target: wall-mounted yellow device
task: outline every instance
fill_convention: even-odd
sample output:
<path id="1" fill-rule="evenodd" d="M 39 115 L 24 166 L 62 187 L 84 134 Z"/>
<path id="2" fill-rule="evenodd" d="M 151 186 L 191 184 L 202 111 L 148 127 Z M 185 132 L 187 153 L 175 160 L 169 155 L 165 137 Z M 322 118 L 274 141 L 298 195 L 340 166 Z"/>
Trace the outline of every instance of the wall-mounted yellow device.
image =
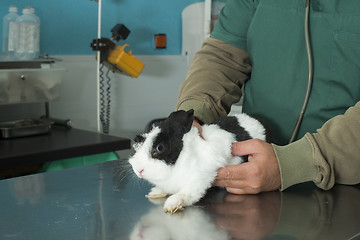
<path id="1" fill-rule="evenodd" d="M 113 41 L 118 42 L 120 39 L 125 40 L 131 31 L 122 24 L 118 24 L 111 29 L 112 35 L 112 40 L 106 38 L 94 39 L 91 46 L 94 51 L 100 51 L 100 62 L 107 66 L 111 71 L 119 73 L 124 74 L 137 78 L 143 69 L 144 67 L 144 63 L 134 56 L 133 56 L 131 51 L 125 51 L 125 48 L 130 45 L 116 46 Z"/>
<path id="2" fill-rule="evenodd" d="M 138 77 L 144 67 L 144 63 L 143 63 L 138 59 L 134 56 L 133 56 L 131 51 L 127 52 L 125 51 L 125 47 L 129 46 L 126 44 L 122 46 L 118 46 L 113 50 L 111 51 L 107 59 L 107 62 L 113 65 L 116 69 L 116 71 L 118 71 L 122 73 L 125 73 L 133 77 Z"/>

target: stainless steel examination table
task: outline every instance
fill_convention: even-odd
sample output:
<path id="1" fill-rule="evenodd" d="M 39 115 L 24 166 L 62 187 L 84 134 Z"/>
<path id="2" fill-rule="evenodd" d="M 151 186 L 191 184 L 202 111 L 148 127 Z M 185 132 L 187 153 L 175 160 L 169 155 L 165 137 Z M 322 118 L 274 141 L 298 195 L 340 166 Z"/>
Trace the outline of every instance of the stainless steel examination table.
<path id="1" fill-rule="evenodd" d="M 175 214 L 164 214 L 161 201 L 151 202 L 143 196 L 152 188 L 144 181 L 136 178 L 123 160 L 117 160 L 99 164 L 8 179 L 0 181 L 0 222 L 0 239 L 8 240 L 15 239 L 50 239 L 55 240 L 110 239 L 114 240 L 131 239 L 153 239 L 157 240 L 168 239 L 200 240 L 251 239 L 327 239 L 360 239 L 360 186 L 348 186 L 338 185 L 329 191 L 322 191 L 310 184 L 302 184 L 291 188 L 284 192 L 272 192 L 255 195 L 241 196 L 229 194 L 219 188 L 210 189 L 204 199 L 196 205 Z"/>

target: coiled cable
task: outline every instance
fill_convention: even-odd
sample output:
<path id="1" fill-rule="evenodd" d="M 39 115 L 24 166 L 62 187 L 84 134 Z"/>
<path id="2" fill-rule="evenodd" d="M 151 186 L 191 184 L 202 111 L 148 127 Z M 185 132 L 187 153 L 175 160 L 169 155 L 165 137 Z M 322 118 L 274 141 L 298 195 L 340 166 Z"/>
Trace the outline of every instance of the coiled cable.
<path id="1" fill-rule="evenodd" d="M 111 100 L 111 79 L 109 76 L 110 69 L 104 74 L 104 66 L 102 63 L 100 66 L 99 73 L 100 83 L 99 87 L 100 91 L 99 90 L 100 98 L 100 115 L 99 117 L 101 122 L 102 128 L 103 133 L 109 134 L 110 120 Z M 106 79 L 106 83 L 105 81 L 104 76 L 105 75 Z"/>

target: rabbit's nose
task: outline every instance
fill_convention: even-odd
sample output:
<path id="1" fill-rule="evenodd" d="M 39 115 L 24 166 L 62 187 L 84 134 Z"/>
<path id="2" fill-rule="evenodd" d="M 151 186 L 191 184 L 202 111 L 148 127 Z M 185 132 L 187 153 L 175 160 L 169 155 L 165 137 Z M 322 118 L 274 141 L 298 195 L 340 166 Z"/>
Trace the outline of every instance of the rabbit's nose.
<path id="1" fill-rule="evenodd" d="M 143 175 L 144 169 L 139 170 L 141 171 L 136 170 L 135 172 L 136 174 L 139 178 L 143 178 Z"/>

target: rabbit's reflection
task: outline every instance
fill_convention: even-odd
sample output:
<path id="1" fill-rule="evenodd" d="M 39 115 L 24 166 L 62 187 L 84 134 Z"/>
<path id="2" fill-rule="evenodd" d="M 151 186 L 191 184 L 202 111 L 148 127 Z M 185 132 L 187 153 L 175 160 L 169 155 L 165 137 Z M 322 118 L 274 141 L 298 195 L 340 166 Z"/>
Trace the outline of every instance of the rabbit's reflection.
<path id="1" fill-rule="evenodd" d="M 177 214 L 170 214 L 164 213 L 162 206 L 152 207 L 146 215 L 142 216 L 139 222 L 135 226 L 130 236 L 130 240 L 170 240 L 168 239 L 178 240 L 182 239 L 187 240 L 197 239 L 218 240 L 224 240 L 231 239 L 226 231 L 218 228 L 212 218 L 204 209 L 197 207 L 189 207 L 182 212 Z"/>

